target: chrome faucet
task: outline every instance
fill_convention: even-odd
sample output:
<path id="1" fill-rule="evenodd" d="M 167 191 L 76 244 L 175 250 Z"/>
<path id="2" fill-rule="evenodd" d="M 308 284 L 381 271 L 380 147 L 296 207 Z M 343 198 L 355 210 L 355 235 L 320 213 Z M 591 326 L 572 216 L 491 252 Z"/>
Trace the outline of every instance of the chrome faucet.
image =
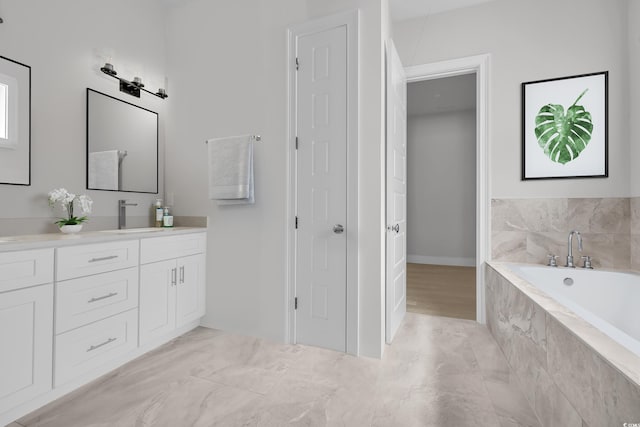
<path id="1" fill-rule="evenodd" d="M 137 203 L 126 203 L 126 200 L 119 200 L 119 206 L 118 225 L 118 229 L 122 229 L 126 227 L 126 206 L 137 206 Z"/>
<path id="2" fill-rule="evenodd" d="M 576 268 L 573 260 L 572 245 L 572 240 L 574 233 L 577 237 L 578 241 L 578 248 L 581 253 L 583 249 L 582 242 L 582 238 L 580 232 L 576 230 L 571 230 L 568 236 L 568 252 L 566 266 L 570 268 Z"/>

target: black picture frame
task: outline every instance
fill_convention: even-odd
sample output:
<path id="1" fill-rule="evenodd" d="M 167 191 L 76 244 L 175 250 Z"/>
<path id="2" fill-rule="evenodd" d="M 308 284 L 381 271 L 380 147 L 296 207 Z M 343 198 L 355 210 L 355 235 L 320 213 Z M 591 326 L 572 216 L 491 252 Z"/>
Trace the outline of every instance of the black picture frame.
<path id="1" fill-rule="evenodd" d="M 7 126 L 13 120 L 10 115 L 12 111 L 17 117 L 15 122 L 8 126 L 7 138 L 1 138 L 7 144 L 0 143 L 0 165 L 2 164 L 3 156 L 7 161 L 21 170 L 26 167 L 26 172 L 18 172 L 25 177 L 15 178 L 7 177 L 2 174 L 16 172 L 8 170 L 0 171 L 0 185 L 10 185 L 31 186 L 31 180 L 31 66 L 0 55 L 0 83 L 6 86 L 8 95 L 6 104 L 7 112 L 6 116 Z M 16 85 L 18 96 L 15 100 L 9 100 L 12 84 Z M 11 127 L 17 130 L 15 139 L 11 138 Z M 10 106 L 10 102 L 15 102 L 14 106 Z M 23 118 L 23 113 L 26 113 L 26 118 Z"/>
<path id="2" fill-rule="evenodd" d="M 522 146 L 521 180 L 608 178 L 608 71 L 590 73 L 521 83 L 522 116 Z"/>

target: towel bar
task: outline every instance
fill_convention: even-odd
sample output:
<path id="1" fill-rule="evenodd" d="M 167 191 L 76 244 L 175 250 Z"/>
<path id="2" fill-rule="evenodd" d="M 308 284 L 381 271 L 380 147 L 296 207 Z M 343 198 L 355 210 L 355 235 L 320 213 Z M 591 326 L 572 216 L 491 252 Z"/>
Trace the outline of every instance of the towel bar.
<path id="1" fill-rule="evenodd" d="M 256 142 L 260 142 L 261 140 L 261 136 L 259 135 L 247 135 L 247 137 L 251 140 Z M 220 139 L 235 138 L 239 136 L 231 136 L 233 137 L 217 138 L 214 139 Z M 209 140 L 205 140 L 205 144 L 209 142 Z"/>

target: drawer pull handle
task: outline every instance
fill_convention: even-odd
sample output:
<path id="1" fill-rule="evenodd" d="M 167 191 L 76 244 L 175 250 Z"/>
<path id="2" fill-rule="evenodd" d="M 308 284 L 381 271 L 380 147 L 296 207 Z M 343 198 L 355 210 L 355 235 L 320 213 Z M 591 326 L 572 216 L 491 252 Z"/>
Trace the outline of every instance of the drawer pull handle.
<path id="1" fill-rule="evenodd" d="M 88 353 L 97 349 L 113 342 L 117 340 L 117 338 L 109 338 L 109 339 L 102 343 L 95 345 L 91 345 L 87 350 Z"/>
<path id="2" fill-rule="evenodd" d="M 118 255 L 113 255 L 104 257 L 97 258 L 93 258 L 88 261 L 90 263 L 104 261 L 113 259 L 118 258 Z"/>
<path id="3" fill-rule="evenodd" d="M 177 284 L 177 270 L 178 269 L 175 268 L 171 269 L 171 284 L 172 286 L 176 286 Z"/>
<path id="4" fill-rule="evenodd" d="M 88 300 L 88 303 L 92 303 L 118 295 L 118 293 L 116 292 L 112 292 L 108 294 L 100 297 L 95 297 Z"/>

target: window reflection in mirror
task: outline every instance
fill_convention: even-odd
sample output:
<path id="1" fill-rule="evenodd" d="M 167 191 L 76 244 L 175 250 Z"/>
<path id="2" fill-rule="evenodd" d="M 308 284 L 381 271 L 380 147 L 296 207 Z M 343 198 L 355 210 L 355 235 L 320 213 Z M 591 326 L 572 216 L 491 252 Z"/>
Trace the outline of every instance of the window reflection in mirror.
<path id="1" fill-rule="evenodd" d="M 88 88 L 87 91 L 87 189 L 131 192 L 158 193 L 158 117 L 157 113 Z"/>
<path id="2" fill-rule="evenodd" d="M 0 83 L 0 139 L 8 140 L 8 85 Z"/>

